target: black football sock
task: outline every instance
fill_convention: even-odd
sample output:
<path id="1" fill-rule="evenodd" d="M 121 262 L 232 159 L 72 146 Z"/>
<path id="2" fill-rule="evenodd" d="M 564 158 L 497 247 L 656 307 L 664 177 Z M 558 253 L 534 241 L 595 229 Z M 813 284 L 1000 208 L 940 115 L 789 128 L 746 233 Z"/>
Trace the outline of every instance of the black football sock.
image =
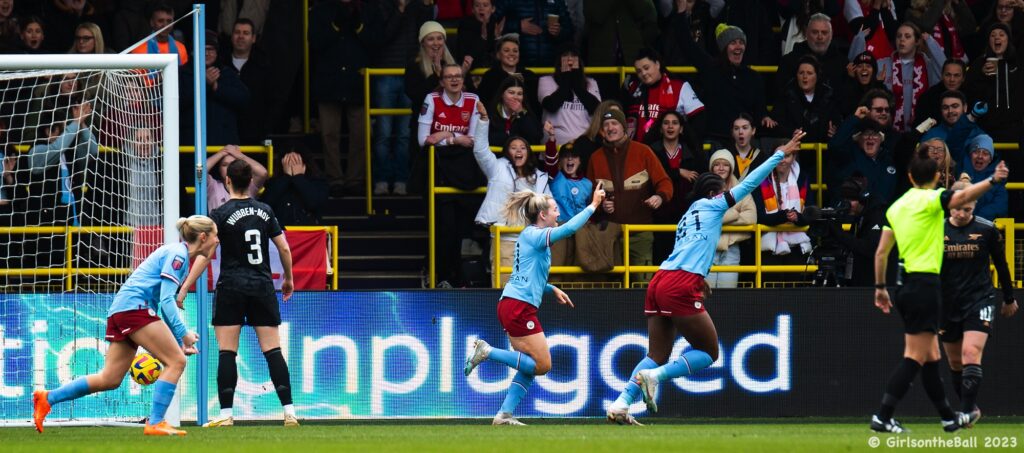
<path id="1" fill-rule="evenodd" d="M 289 370 L 280 348 L 274 348 L 263 353 L 267 361 L 270 375 L 282 405 L 287 405 L 292 404 L 292 399 Z"/>
<path id="2" fill-rule="evenodd" d="M 968 413 L 974 410 L 979 389 L 983 378 L 981 365 L 970 364 L 964 367 L 963 372 L 962 409 L 963 412 Z"/>
<path id="3" fill-rule="evenodd" d="M 917 362 L 909 358 L 903 358 L 889 379 L 885 394 L 883 395 L 882 402 L 877 414 L 880 419 L 885 422 L 892 418 L 896 406 L 899 402 L 906 394 L 921 367 Z"/>
<path id="4" fill-rule="evenodd" d="M 221 409 L 229 409 L 233 407 L 233 399 L 238 377 L 236 360 L 237 356 L 237 351 L 221 350 L 219 353 L 219 359 L 217 377 L 218 393 Z"/>

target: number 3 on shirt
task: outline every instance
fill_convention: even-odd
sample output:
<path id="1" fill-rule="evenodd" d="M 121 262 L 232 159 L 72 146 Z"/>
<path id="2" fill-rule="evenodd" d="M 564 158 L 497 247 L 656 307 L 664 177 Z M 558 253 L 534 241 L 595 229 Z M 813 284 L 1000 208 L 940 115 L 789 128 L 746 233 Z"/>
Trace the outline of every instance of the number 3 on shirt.
<path id="1" fill-rule="evenodd" d="M 244 232 L 244 240 L 250 245 L 251 253 L 247 254 L 248 262 L 253 265 L 257 265 L 262 264 L 263 260 L 261 245 L 261 232 L 256 229 L 251 229 Z"/>

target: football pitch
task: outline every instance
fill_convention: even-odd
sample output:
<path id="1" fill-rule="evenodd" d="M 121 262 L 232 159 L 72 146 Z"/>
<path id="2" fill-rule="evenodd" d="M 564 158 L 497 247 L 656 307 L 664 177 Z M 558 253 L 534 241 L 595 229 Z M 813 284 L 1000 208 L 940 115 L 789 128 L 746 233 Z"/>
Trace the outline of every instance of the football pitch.
<path id="1" fill-rule="evenodd" d="M 320 451 L 401 452 L 519 452 L 548 451 L 561 453 L 576 452 L 668 452 L 691 451 L 738 452 L 807 452 L 921 450 L 927 451 L 970 448 L 972 441 L 980 449 L 1020 450 L 1024 444 L 1019 418 L 993 418 L 984 418 L 975 428 L 952 434 L 944 433 L 935 419 L 909 419 L 903 424 L 913 432 L 902 435 L 887 435 L 870 432 L 866 421 L 847 420 L 826 422 L 813 419 L 785 419 L 780 423 L 757 420 L 734 420 L 652 419 L 647 427 L 610 426 L 601 419 L 525 419 L 527 427 L 489 426 L 490 420 L 404 420 L 307 423 L 297 429 L 265 424 L 242 424 L 227 428 L 206 429 L 190 427 L 186 438 L 150 438 L 142 436 L 142 428 L 50 427 L 42 435 L 29 428 L 0 429 L 0 450 L 7 452 L 100 452 L 105 453 L 150 451 L 225 452 L 316 452 Z"/>

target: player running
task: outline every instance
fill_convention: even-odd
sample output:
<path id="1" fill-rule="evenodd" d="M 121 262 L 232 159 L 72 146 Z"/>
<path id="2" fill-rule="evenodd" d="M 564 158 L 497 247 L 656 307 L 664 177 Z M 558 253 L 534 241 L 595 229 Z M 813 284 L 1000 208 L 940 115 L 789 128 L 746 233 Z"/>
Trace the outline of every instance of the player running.
<path id="1" fill-rule="evenodd" d="M 559 303 L 574 307 L 569 297 L 561 290 L 547 282 L 551 261 L 550 245 L 572 235 L 585 224 L 606 196 L 600 183 L 595 190 L 590 205 L 561 226 L 556 225 L 559 212 L 557 204 L 551 196 L 522 190 L 511 194 L 504 208 L 504 215 L 511 225 L 527 224 L 516 242 L 513 271 L 498 303 L 498 318 L 509 337 L 513 351 L 494 348 L 482 339 L 476 340 L 474 352 L 466 361 L 464 371 L 467 376 L 482 362 L 489 359 L 517 370 L 501 408 L 492 421 L 492 425 L 525 425 L 511 415 L 536 376 L 545 374 L 551 369 L 551 359 L 544 333 L 536 314 L 544 294 L 553 294 Z"/>
<path id="2" fill-rule="evenodd" d="M 717 243 L 721 234 L 723 214 L 731 207 L 756 188 L 783 159 L 793 159 L 805 134 L 798 128 L 790 140 L 762 164 L 748 174 L 741 183 L 729 191 L 725 191 L 725 181 L 715 174 L 705 173 L 698 177 L 689 196 L 695 200 L 678 224 L 673 252 L 662 264 L 648 286 L 645 303 L 645 312 L 648 322 L 649 353 L 635 368 L 624 390 L 607 411 L 607 419 L 612 423 L 642 425 L 628 413 L 629 407 L 641 394 L 650 412 L 658 412 L 655 397 L 657 387 L 662 381 L 692 374 L 711 365 L 718 356 L 718 340 L 716 328 L 704 306 L 707 286 L 704 280 L 710 270 Z M 693 346 L 674 362 L 667 363 L 675 340 L 679 333 Z"/>
<path id="3" fill-rule="evenodd" d="M 990 221 L 973 215 L 976 202 L 972 201 L 950 211 L 950 216 L 944 226 L 945 248 L 941 272 L 943 296 L 944 324 L 939 333 L 951 371 L 954 391 L 960 399 L 962 412 L 971 414 L 975 421 L 981 416 L 975 403 L 982 380 L 982 354 L 995 318 L 996 294 L 989 270 L 989 258 L 994 263 L 1003 295 L 1003 303 L 1000 310 L 1003 316 L 1010 317 L 1016 313 L 1018 306 L 1013 295 L 1013 288 L 1001 234 Z M 961 181 L 952 185 L 952 190 L 965 189 L 969 183 Z"/>
<path id="4" fill-rule="evenodd" d="M 188 272 L 190 259 L 211 254 L 218 244 L 217 225 L 207 216 L 195 215 L 177 220 L 177 229 L 185 242 L 165 245 L 152 252 L 131 274 L 115 295 L 108 312 L 106 338 L 110 343 L 105 359 L 104 367 L 99 373 L 75 379 L 54 390 L 36 390 L 33 394 L 33 419 L 38 432 L 43 433 L 43 422 L 54 404 L 76 399 L 89 394 L 119 388 L 140 346 L 146 349 L 165 366 L 155 384 L 152 409 L 144 429 L 144 435 L 167 436 L 171 435 L 184 436 L 186 431 L 176 429 L 165 422 L 165 415 L 186 364 L 186 356 L 198 352 L 193 345 L 199 340 L 196 333 L 188 332 L 175 304 L 175 293 Z"/>
<path id="5" fill-rule="evenodd" d="M 226 183 L 231 196 L 230 200 L 211 214 L 221 232 L 221 269 L 216 288 L 212 321 L 219 349 L 219 361 L 217 373 L 218 394 L 221 407 L 220 416 L 203 426 L 208 427 L 233 426 L 233 400 L 238 378 L 236 361 L 241 327 L 246 324 L 253 327 L 268 366 L 271 379 L 284 410 L 284 426 L 299 426 L 292 401 L 289 370 L 280 347 L 279 328 L 281 317 L 269 261 L 269 240 L 273 241 L 278 251 L 283 269 L 282 299 L 287 302 L 294 289 L 291 251 L 274 213 L 270 207 L 249 197 L 249 188 L 253 178 L 251 166 L 245 161 L 237 160 L 228 165 Z M 194 271 L 187 282 L 188 286 L 198 274 Z"/>
<path id="6" fill-rule="evenodd" d="M 922 144 L 910 165 L 909 174 L 913 187 L 891 205 L 886 214 L 888 225 L 884 226 L 875 257 L 875 288 L 874 303 L 884 314 L 889 314 L 892 307 L 885 279 L 890 251 L 897 242 L 905 271 L 895 293 L 895 303 L 904 324 L 905 340 L 904 357 L 888 381 L 879 409 L 872 417 L 870 429 L 880 432 L 901 433 L 907 430 L 892 417 L 896 407 L 919 372 L 926 392 L 939 413 L 944 430 L 950 432 L 973 425 L 981 412 L 954 412 L 947 401 L 938 369 L 940 356 L 937 338 L 942 310 L 942 292 L 940 274 L 943 263 L 945 210 L 959 209 L 976 200 L 993 186 L 1006 181 L 1008 170 L 1003 161 L 999 163 L 992 177 L 957 191 L 951 191 L 935 187 L 940 176 L 936 162 L 928 157 L 928 148 Z"/>

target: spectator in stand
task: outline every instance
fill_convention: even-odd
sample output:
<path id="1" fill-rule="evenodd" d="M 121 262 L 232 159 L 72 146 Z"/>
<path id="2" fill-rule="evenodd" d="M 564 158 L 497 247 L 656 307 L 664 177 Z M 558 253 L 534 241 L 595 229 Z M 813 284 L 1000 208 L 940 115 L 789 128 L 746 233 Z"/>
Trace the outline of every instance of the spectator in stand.
<path id="1" fill-rule="evenodd" d="M 726 24 L 744 32 L 744 51 L 742 55 L 742 62 L 746 65 L 777 65 L 780 58 L 780 42 L 772 28 L 777 23 L 772 19 L 779 15 L 773 11 L 769 12 L 767 7 L 770 2 L 766 2 L 758 0 L 729 0 L 718 17 L 722 24 Z M 747 41 L 746 37 L 748 33 L 752 39 Z M 720 51 L 724 46 L 719 41 Z M 719 32 L 716 29 L 716 39 Z"/>
<path id="2" fill-rule="evenodd" d="M 489 126 L 489 143 L 507 143 L 512 137 L 522 137 L 528 144 L 541 144 L 543 139 L 543 132 L 540 121 L 536 114 L 528 109 L 524 97 L 525 85 L 522 77 L 517 74 L 508 76 L 500 85 L 498 93 L 491 102 L 494 117 Z"/>
<path id="3" fill-rule="evenodd" d="M 831 17 L 835 17 L 841 14 L 842 3 L 832 0 L 798 0 L 777 2 L 778 12 L 783 21 L 781 29 L 782 35 L 782 55 L 785 56 L 791 53 L 799 47 L 801 43 L 816 41 L 816 45 L 822 43 L 822 33 L 828 33 L 827 41 L 831 41 L 832 37 Z M 813 22 L 822 17 L 829 25 L 826 29 L 820 25 L 812 27 Z M 826 43 L 815 56 L 821 58 L 828 45 Z"/>
<path id="4" fill-rule="evenodd" d="M 936 126 L 930 128 L 923 136 L 925 140 L 936 137 L 944 141 L 953 157 L 953 162 L 958 163 L 964 162 L 967 155 L 967 144 L 976 136 L 985 132 L 973 121 L 968 114 L 967 100 L 964 94 L 958 91 L 948 91 L 942 94 L 940 110 L 942 115 L 941 120 Z"/>
<path id="5" fill-rule="evenodd" d="M 979 126 L 998 142 L 1008 142 L 1017 143 L 1021 138 L 1021 129 L 1024 124 L 1024 70 L 1019 61 L 1018 51 L 1012 45 L 1009 27 L 1003 24 L 993 24 L 987 31 L 988 44 L 984 54 L 973 61 L 967 72 L 967 83 L 970 99 L 987 103 L 987 112 L 978 119 Z M 1007 160 L 1007 165 L 1018 169 L 1023 160 L 1018 157 L 1022 154 L 1018 152 Z"/>
<path id="6" fill-rule="evenodd" d="M 497 17 L 504 20 L 504 33 L 517 33 L 520 37 L 523 48 L 523 59 L 526 66 L 534 67 L 545 65 L 554 58 L 554 53 L 560 44 L 572 41 L 575 30 L 566 5 L 565 0 L 505 0 L 497 4 Z"/>
<path id="7" fill-rule="evenodd" d="M 757 222 L 762 225 L 775 226 L 787 224 L 799 226 L 807 225 L 803 212 L 807 199 L 809 186 L 807 174 L 802 171 L 794 153 L 784 158 L 771 173 L 751 195 L 757 207 Z M 762 265 L 805 265 L 813 248 L 810 238 L 805 232 L 766 232 L 761 237 L 761 252 L 770 252 L 762 256 Z M 790 282 L 803 280 L 803 273 L 771 273 L 763 275 L 763 280 L 770 281 Z"/>
<path id="8" fill-rule="evenodd" d="M 969 176 L 971 181 L 982 181 L 993 175 L 999 160 L 994 148 L 992 137 L 983 134 L 973 138 L 968 147 L 969 151 L 969 161 L 964 163 L 964 171 Z M 975 215 L 989 220 L 1006 217 L 1008 213 L 1008 194 L 1005 184 L 997 184 L 978 199 L 975 209 Z"/>
<path id="9" fill-rule="evenodd" d="M 51 112 L 49 121 L 44 120 L 39 127 L 46 130 L 39 133 L 39 137 L 46 137 L 29 150 L 28 156 L 31 179 L 29 190 L 31 194 L 28 211 L 40 214 L 39 224 L 53 223 L 79 225 L 78 210 L 78 200 L 82 200 L 82 185 L 78 181 L 84 181 L 88 163 L 90 158 L 95 159 L 98 155 L 98 147 L 94 139 L 88 122 L 92 112 L 91 104 L 82 101 L 79 95 L 74 97 L 68 110 L 70 119 L 65 123 L 58 112 Z M 43 211 L 55 207 L 52 212 Z"/>
<path id="10" fill-rule="evenodd" d="M 472 190 L 486 184 L 486 180 L 480 170 L 474 157 L 474 139 L 480 114 L 479 99 L 475 94 L 464 92 L 464 68 L 451 62 L 442 68 L 442 90 L 429 93 L 423 101 L 418 120 L 417 142 L 422 147 L 432 147 L 435 154 L 435 186 Z M 468 247 L 472 240 L 473 216 L 480 206 L 480 198 L 473 195 L 448 195 L 437 197 L 436 208 L 436 256 L 437 276 L 441 287 L 459 286 L 464 278 L 461 271 L 460 242 Z M 419 153 L 431 152 L 427 149 Z"/>
<path id="11" fill-rule="evenodd" d="M 252 169 L 253 175 L 249 196 L 256 197 L 268 178 L 268 170 L 258 162 L 247 156 L 235 145 L 227 145 L 219 151 L 209 156 L 206 163 L 208 171 L 207 176 L 207 208 L 211 211 L 226 203 L 230 198 L 230 193 L 225 184 L 227 169 L 230 164 L 237 159 L 247 162 Z"/>
<path id="12" fill-rule="evenodd" d="M 221 69 L 233 72 L 249 90 L 249 102 L 238 114 L 238 125 L 239 143 L 250 144 L 261 144 L 272 129 L 272 109 L 268 103 L 268 91 L 271 90 L 270 75 L 273 69 L 265 53 L 253 51 L 257 40 L 255 24 L 247 18 L 240 18 L 235 21 L 231 34 L 231 51 Z"/>
<path id="13" fill-rule="evenodd" d="M 628 76 L 623 87 L 623 96 L 626 100 L 627 132 L 634 140 L 645 143 L 658 138 L 647 139 L 647 134 L 657 123 L 663 112 L 676 111 L 686 116 L 689 123 L 694 124 L 693 130 L 702 130 L 703 118 L 698 115 L 704 111 L 704 106 L 689 83 L 673 77 L 661 64 L 661 57 L 654 49 L 642 48 L 636 55 L 633 63 L 637 74 Z M 701 143 L 696 134 L 691 133 L 689 138 L 696 139 L 688 144 L 692 146 Z"/>
<path id="14" fill-rule="evenodd" d="M 379 68 L 401 68 L 414 59 L 418 49 L 416 37 L 421 26 L 432 18 L 432 8 L 422 1 L 410 0 L 386 0 L 377 3 L 380 9 L 379 14 L 383 21 L 383 29 L 379 40 L 375 40 L 377 48 L 370 57 L 373 66 Z M 407 195 L 407 185 L 410 175 L 409 160 L 410 136 L 412 116 L 388 116 L 378 116 L 374 119 L 373 142 L 374 195 L 384 195 L 390 192 L 402 196 Z M 413 100 L 418 101 L 427 95 L 426 91 L 416 98 L 407 97 L 402 76 L 380 76 L 371 78 L 373 92 L 371 98 L 377 108 L 410 108 Z"/>
<path id="15" fill-rule="evenodd" d="M 588 163 L 587 176 L 596 184 L 601 184 L 609 194 L 602 204 L 603 218 L 621 224 L 652 224 L 654 212 L 665 203 L 671 200 L 674 194 L 672 182 L 654 152 L 646 145 L 631 140 L 626 133 L 626 116 L 619 110 L 612 109 L 602 115 L 603 148 L 592 155 Z M 630 264 L 638 266 L 652 265 L 653 232 L 630 234 L 629 253 Z M 646 280 L 645 276 L 637 275 L 637 280 Z"/>
<path id="16" fill-rule="evenodd" d="M 843 94 L 840 98 L 841 106 L 841 112 L 845 118 L 849 116 L 860 106 L 860 102 L 868 92 L 876 89 L 885 91 L 884 76 L 879 73 L 875 58 L 868 50 L 857 55 L 846 67 L 848 77 Z"/>
<path id="17" fill-rule="evenodd" d="M 314 6 L 310 11 L 309 37 L 312 71 L 310 83 L 313 98 L 317 102 L 323 148 L 325 171 L 330 184 L 332 196 L 338 197 L 346 193 L 361 193 L 364 189 L 366 152 L 363 103 L 363 88 L 361 70 L 367 66 L 368 61 L 367 50 L 374 35 L 373 8 L 361 2 L 343 1 L 324 1 Z M 341 132 L 342 120 L 348 125 L 348 144 L 345 172 L 342 172 Z"/>
<path id="18" fill-rule="evenodd" d="M 1009 35 L 1015 49 L 1019 49 L 1024 48 L 1024 0 L 998 0 L 990 4 L 992 7 L 988 15 L 982 22 L 980 29 L 981 31 L 990 30 L 994 24 L 999 23 L 1007 26 L 1010 31 Z M 979 51 L 971 54 L 981 53 L 988 43 L 989 36 L 979 32 L 976 37 L 980 42 L 974 47 Z M 984 2 L 978 2 L 978 4 L 984 4 Z"/>
<path id="19" fill-rule="evenodd" d="M 504 19 L 498 20 L 494 14 L 496 10 L 493 0 L 472 0 L 472 15 L 465 16 L 459 21 L 457 46 L 455 57 L 460 60 L 467 56 L 472 58 L 472 68 L 490 68 L 494 62 L 494 56 L 491 52 L 495 47 L 496 37 L 501 36 L 504 25 Z"/>
<path id="20" fill-rule="evenodd" d="M 902 134 L 892 128 L 892 111 L 893 99 L 891 93 L 883 88 L 870 90 L 862 97 L 856 110 L 842 122 L 830 141 L 829 149 L 834 145 L 852 149 L 856 147 L 852 137 L 862 119 L 867 118 L 880 125 L 885 141 L 882 146 L 884 149 L 895 150 L 902 139 Z M 834 153 L 825 153 L 823 165 L 827 168 L 831 168 L 835 166 L 832 162 Z"/>
<path id="21" fill-rule="evenodd" d="M 588 44 L 588 64 L 595 66 L 614 66 L 627 65 L 640 49 L 655 45 L 658 37 L 657 13 L 652 2 L 648 0 L 585 0 L 583 6 L 583 11 L 587 28 L 586 33 Z"/>
<path id="22" fill-rule="evenodd" d="M 666 66 L 691 66 L 692 64 L 685 56 L 679 43 L 672 39 L 670 31 L 672 16 L 682 11 L 688 11 L 690 35 L 693 42 L 710 54 L 714 54 L 718 51 L 714 38 L 714 29 L 717 22 L 715 18 L 725 6 L 724 0 L 720 2 L 712 0 L 712 2 L 692 0 L 661 0 L 660 5 L 665 5 L 664 8 L 658 8 L 661 16 L 660 27 L 663 36 L 667 38 L 658 40 L 663 57 Z"/>
<path id="23" fill-rule="evenodd" d="M 300 148 L 291 148 L 280 159 L 277 173 L 268 180 L 261 200 L 271 206 L 277 217 L 278 223 L 283 226 L 306 225 L 320 225 L 322 221 L 322 209 L 328 201 L 329 185 L 319 172 L 315 162 Z"/>
<path id="24" fill-rule="evenodd" d="M 112 25 L 111 40 L 111 49 L 116 50 L 125 49 L 134 44 L 152 31 L 148 22 L 149 3 L 136 0 L 117 0 L 116 11 L 111 20 Z"/>
<path id="25" fill-rule="evenodd" d="M 496 59 L 492 67 L 484 73 L 476 90 L 477 95 L 482 99 L 488 100 L 493 99 L 498 95 L 500 86 L 505 79 L 511 75 L 519 74 L 523 78 L 525 85 L 525 98 L 529 108 L 535 111 L 539 111 L 540 107 L 536 96 L 538 80 L 536 74 L 525 68 L 520 59 L 520 50 L 519 37 L 515 34 L 506 34 L 497 39 L 495 51 Z"/>
<path id="26" fill-rule="evenodd" d="M 831 87 L 820 79 L 821 66 L 815 56 L 807 55 L 800 59 L 795 71 L 795 75 L 778 101 L 772 114 L 779 122 L 775 133 L 780 136 L 792 136 L 793 131 L 800 129 L 806 132 L 805 141 L 813 143 L 828 141 L 835 133 L 842 117 L 837 107 L 837 100 Z M 814 160 L 807 161 L 808 168 L 814 168 Z"/>
<path id="27" fill-rule="evenodd" d="M 13 143 L 4 143 L 4 150 L 0 155 L 0 162 L 2 162 L 2 168 L 0 168 L 0 213 L 2 213 L 4 218 L 0 222 L 6 226 L 10 225 L 11 204 L 14 199 L 16 183 L 16 175 L 18 160 L 18 153 Z"/>
<path id="28" fill-rule="evenodd" d="M 932 138 L 921 142 L 921 146 L 926 146 L 928 150 L 928 157 L 936 161 L 938 165 L 939 179 L 937 186 L 949 189 L 957 180 L 957 165 L 953 160 L 948 148 L 943 140 L 938 138 Z M 896 198 L 910 187 L 908 183 L 906 187 L 898 188 Z"/>
<path id="29" fill-rule="evenodd" d="M 44 46 L 45 35 L 44 30 L 44 25 L 42 20 L 36 17 L 31 17 L 22 22 L 21 37 L 21 53 L 30 54 L 42 54 L 47 52 Z"/>
<path id="30" fill-rule="evenodd" d="M 219 33 L 226 36 L 234 33 L 235 26 L 239 19 L 243 19 L 252 24 L 254 34 L 262 34 L 264 25 L 268 18 L 269 11 L 271 0 L 220 0 L 220 7 L 218 25 Z"/>
<path id="31" fill-rule="evenodd" d="M 896 30 L 895 50 L 888 60 L 880 62 L 884 72 L 886 85 L 895 95 L 894 128 L 902 133 L 913 126 L 915 108 L 919 99 L 928 88 L 939 83 L 941 79 L 941 69 L 946 58 L 942 50 L 931 36 L 922 34 L 918 26 L 911 22 L 905 22 Z M 851 53 L 859 53 L 866 48 L 865 31 L 857 34 L 851 47 Z M 924 51 L 920 50 L 922 38 L 924 42 Z"/>
<path id="32" fill-rule="evenodd" d="M 181 67 L 189 62 L 188 53 L 185 45 L 175 40 L 172 34 L 174 30 L 173 23 L 175 15 L 173 8 L 165 3 L 156 3 L 151 5 L 149 16 L 150 32 L 158 32 L 155 36 L 131 49 L 131 53 L 140 54 L 178 54 L 179 64 Z"/>
<path id="33" fill-rule="evenodd" d="M 729 233 L 725 232 L 720 235 L 712 265 L 739 265 L 741 261 L 741 243 L 753 237 L 751 233 Z M 748 226 L 756 223 L 758 211 L 754 199 L 757 193 L 737 201 L 735 205 L 729 208 L 723 216 L 723 226 Z M 724 190 L 728 191 L 739 184 L 734 172 L 735 163 L 732 153 L 725 149 L 720 149 L 711 155 L 709 167 L 710 171 L 722 178 L 725 182 Z M 710 274 L 707 279 L 709 286 L 713 288 L 737 288 L 738 273 L 732 272 L 715 272 Z"/>
<path id="34" fill-rule="evenodd" d="M 594 114 L 591 118 L 589 128 L 573 142 L 575 151 L 581 157 L 581 172 L 586 176 L 585 172 L 588 167 L 590 158 L 593 154 L 603 146 L 603 141 L 602 128 L 603 118 L 608 111 L 613 110 L 624 111 L 622 106 L 617 100 L 609 99 L 598 104 Z"/>
<path id="35" fill-rule="evenodd" d="M 592 194 L 593 184 L 589 179 L 583 176 L 582 161 L 572 142 L 567 143 L 558 148 L 554 137 L 558 134 L 551 129 L 555 126 L 548 122 L 545 126 L 548 137 L 544 159 L 545 168 L 551 181 L 550 185 L 552 195 L 559 207 L 559 224 L 566 222 L 576 214 L 585 209 Z M 552 266 L 572 266 L 577 265 L 575 258 L 575 239 L 570 237 L 553 245 L 551 260 Z"/>
<path id="36" fill-rule="evenodd" d="M 865 191 L 870 192 L 881 201 L 888 203 L 894 201 L 899 177 L 893 156 L 893 150 L 886 147 L 886 139 L 882 126 L 872 120 L 863 117 L 853 129 L 851 139 L 844 139 L 842 134 L 851 132 L 842 130 L 837 134 L 837 138 L 829 142 L 830 165 L 826 173 L 831 200 L 841 200 L 840 189 L 844 180 L 854 176 L 863 178 Z M 857 115 L 863 115 L 863 110 L 859 110 Z"/>
<path id="37" fill-rule="evenodd" d="M 933 86 L 922 94 L 917 103 L 915 114 L 915 118 L 920 122 L 930 118 L 937 120 L 941 118 L 941 112 L 940 108 L 942 96 L 946 91 L 957 91 L 966 92 L 964 85 L 966 70 L 966 66 L 963 61 L 956 59 L 947 59 L 942 68 L 941 83 Z"/>
<path id="38" fill-rule="evenodd" d="M 662 113 L 648 138 L 650 139 L 649 145 L 672 182 L 674 194 L 678 194 L 662 204 L 653 214 L 654 223 L 663 224 L 676 224 L 688 208 L 690 200 L 682 194 L 688 194 L 692 191 L 694 182 L 707 165 L 707 157 L 700 145 L 695 147 L 690 145 L 693 140 L 687 140 L 684 136 L 693 135 L 685 117 L 676 110 L 667 110 Z M 670 255 L 675 243 L 675 232 L 654 233 L 652 262 L 659 263 Z"/>
<path id="39" fill-rule="evenodd" d="M 0 53 L 13 53 L 19 48 L 21 29 L 18 18 L 14 14 L 14 0 L 0 0 Z"/>
<path id="40" fill-rule="evenodd" d="M 68 51 L 69 54 L 98 54 L 113 53 L 105 45 L 103 36 L 100 27 L 94 23 L 89 22 L 85 22 L 80 24 L 75 28 L 74 39 L 73 43 Z"/>
<path id="41" fill-rule="evenodd" d="M 570 44 L 562 47 L 555 65 L 555 74 L 541 77 L 538 82 L 537 95 L 543 109 L 543 121 L 552 123 L 553 127 L 554 139 L 559 146 L 574 141 L 587 130 L 591 117 L 601 100 L 597 82 L 584 74 L 584 68 L 577 48 Z"/>
<path id="42" fill-rule="evenodd" d="M 974 33 L 978 26 L 974 16 L 967 4 L 967 0 L 945 0 L 941 1 L 925 0 L 912 0 L 904 15 L 906 20 L 914 22 L 926 33 L 932 36 L 947 58 L 959 60 L 964 62 L 968 61 L 964 40 L 969 35 Z"/>
<path id="43" fill-rule="evenodd" d="M 537 160 L 531 151 L 529 142 L 522 137 L 512 136 L 504 142 L 503 157 L 499 158 L 490 150 L 487 129 L 493 134 L 493 127 L 488 127 L 488 115 L 481 104 L 479 110 L 480 118 L 473 148 L 474 157 L 487 179 L 487 193 L 474 220 L 476 224 L 489 229 L 491 225 L 506 225 L 502 210 L 512 193 L 525 190 L 537 193 L 551 195 L 549 173 L 537 167 Z M 501 257 L 500 266 L 511 266 L 515 257 L 517 234 L 506 233 L 501 235 L 502 242 L 500 249 Z M 502 285 L 508 281 L 509 274 L 502 274 Z"/>
<path id="44" fill-rule="evenodd" d="M 794 45 L 792 50 L 782 57 L 775 79 L 779 92 L 785 92 L 792 75 L 797 73 L 797 68 L 806 56 L 813 56 L 820 62 L 820 71 L 818 78 L 820 82 L 831 88 L 832 92 L 837 94 L 845 91 L 849 77 L 847 73 L 848 58 L 846 46 L 833 39 L 833 31 L 830 17 L 821 13 L 816 13 L 808 17 L 803 34 L 807 40 Z M 818 141 L 807 137 L 804 142 L 813 142 Z M 782 131 L 779 136 L 789 136 L 788 132 Z M 799 22 L 799 14 L 794 21 Z M 799 4 L 807 2 L 795 2 Z"/>
<path id="45" fill-rule="evenodd" d="M 85 22 L 107 25 L 107 20 L 106 12 L 92 0 L 52 0 L 45 3 L 43 13 L 50 30 L 48 41 L 51 48 L 63 49 L 75 44 L 74 38 L 77 31 L 76 26 Z"/>
<path id="46" fill-rule="evenodd" d="M 745 113 L 740 113 L 732 123 L 731 136 L 731 144 L 728 148 L 736 164 L 732 168 L 738 181 L 742 181 L 750 170 L 759 166 L 768 159 L 768 155 L 760 150 L 754 142 L 757 130 L 752 118 Z"/>
<path id="47" fill-rule="evenodd" d="M 250 90 L 243 84 L 234 70 L 228 66 L 218 63 L 219 37 L 213 30 L 207 30 L 205 45 L 205 79 L 207 91 L 207 145 L 218 146 L 240 143 L 238 128 L 238 116 L 246 107 L 250 99 Z M 193 112 L 194 102 L 191 65 L 186 65 L 178 78 L 182 81 L 181 112 Z M 195 143 L 194 132 L 194 115 L 184 114 L 181 119 L 180 133 L 183 144 L 190 145 Z"/>
<path id="48" fill-rule="evenodd" d="M 160 181 L 162 174 L 160 144 L 154 135 L 153 129 L 143 127 L 132 130 L 130 139 L 125 141 L 123 152 L 131 158 L 127 161 L 129 165 L 128 188 L 128 209 L 125 215 L 125 222 L 131 226 L 158 226 L 163 224 L 163 211 L 160 201 L 163 197 Z"/>
<path id="49" fill-rule="evenodd" d="M 889 66 L 896 39 L 896 31 L 899 25 L 894 5 L 892 0 L 852 0 L 844 2 L 844 15 L 855 40 L 862 36 L 868 45 L 857 49 L 851 46 L 850 55 L 854 56 L 865 50 L 870 51 L 878 62 L 880 68 Z"/>
<path id="50" fill-rule="evenodd" d="M 679 42 L 688 59 L 697 67 L 700 84 L 707 96 L 704 103 L 707 107 L 707 132 L 704 139 L 728 140 L 732 123 L 743 111 L 749 114 L 755 119 L 754 124 L 770 128 L 776 127 L 776 123 L 768 116 L 765 101 L 764 84 L 760 76 L 747 65 L 743 63 L 747 40 L 743 30 L 734 26 L 720 25 L 716 31 L 716 41 L 721 54 L 718 59 L 714 59 L 693 42 L 689 29 L 688 10 L 683 10 L 672 17 L 671 27 L 676 36 L 670 38 Z"/>

